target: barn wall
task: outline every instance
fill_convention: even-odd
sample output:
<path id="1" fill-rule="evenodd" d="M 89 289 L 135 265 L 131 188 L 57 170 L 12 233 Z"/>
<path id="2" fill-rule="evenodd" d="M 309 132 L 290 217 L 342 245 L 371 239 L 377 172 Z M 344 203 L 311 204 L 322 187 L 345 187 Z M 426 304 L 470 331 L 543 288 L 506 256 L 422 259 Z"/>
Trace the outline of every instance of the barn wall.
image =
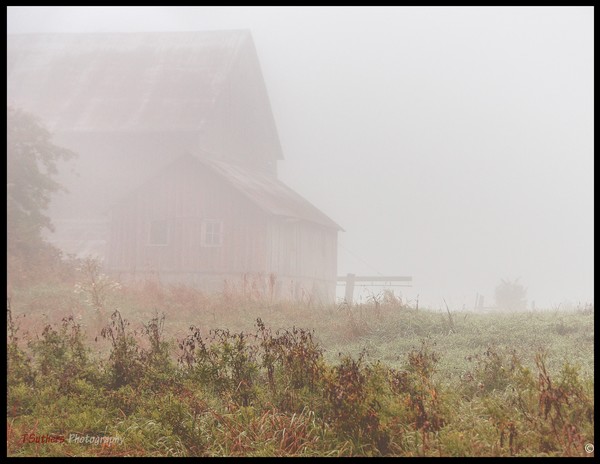
<path id="1" fill-rule="evenodd" d="M 174 164 L 160 176 L 145 184 L 119 203 L 112 213 L 107 265 L 112 274 L 125 280 L 157 278 L 163 282 L 175 282 L 191 284 L 213 291 L 228 290 L 286 299 L 327 303 L 335 301 L 335 289 L 337 274 L 337 230 L 304 221 L 269 217 L 245 197 L 191 157 Z M 204 247 L 201 242 L 203 220 L 220 220 L 223 225 L 223 242 L 221 247 Z M 168 245 L 149 245 L 149 232 L 151 220 L 167 220 L 169 236 Z"/>
<path id="2" fill-rule="evenodd" d="M 281 298 L 304 299 L 312 298 L 323 302 L 333 302 L 335 298 L 335 287 L 337 280 L 337 230 L 324 227 L 304 221 L 271 220 L 269 224 L 267 241 L 270 245 L 267 252 L 268 272 L 274 274 L 277 278 L 277 293 Z"/>
<path id="3" fill-rule="evenodd" d="M 78 154 L 77 158 L 59 163 L 59 171 L 57 179 L 71 193 L 53 196 L 48 214 L 54 219 L 68 218 L 72 219 L 103 216 L 115 202 L 131 191 L 132 175 L 140 175 L 142 179 L 151 175 L 170 163 L 178 156 L 197 147 L 198 134 L 189 132 L 118 133 L 73 131 L 55 133 L 55 139 L 58 145 L 66 147 Z"/>
<path id="4" fill-rule="evenodd" d="M 192 162 L 179 163 L 123 200 L 113 211 L 109 243 L 108 267 L 114 272 L 133 274 L 159 271 L 165 273 L 243 273 L 263 271 L 266 267 L 266 220 L 263 213 L 240 194 L 231 189 L 216 177 Z M 204 247 L 201 243 L 202 220 L 220 220 L 223 225 L 223 245 L 218 247 Z M 152 220 L 167 220 L 169 235 L 168 245 L 149 245 L 149 226 Z"/>

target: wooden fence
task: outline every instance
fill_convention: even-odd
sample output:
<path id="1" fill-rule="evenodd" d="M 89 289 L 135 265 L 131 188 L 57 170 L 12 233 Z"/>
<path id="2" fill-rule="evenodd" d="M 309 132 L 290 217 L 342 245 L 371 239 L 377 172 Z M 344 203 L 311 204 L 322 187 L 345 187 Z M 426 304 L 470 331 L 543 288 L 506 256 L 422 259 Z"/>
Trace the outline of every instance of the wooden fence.
<path id="1" fill-rule="evenodd" d="M 345 300 L 348 305 L 352 305 L 353 301 L 354 288 L 356 282 L 370 282 L 370 285 L 380 285 L 392 287 L 412 287 L 412 276 L 358 276 L 350 273 L 345 276 L 337 276 L 338 285 L 345 285 Z M 375 282 L 382 282 L 382 284 L 375 284 Z"/>

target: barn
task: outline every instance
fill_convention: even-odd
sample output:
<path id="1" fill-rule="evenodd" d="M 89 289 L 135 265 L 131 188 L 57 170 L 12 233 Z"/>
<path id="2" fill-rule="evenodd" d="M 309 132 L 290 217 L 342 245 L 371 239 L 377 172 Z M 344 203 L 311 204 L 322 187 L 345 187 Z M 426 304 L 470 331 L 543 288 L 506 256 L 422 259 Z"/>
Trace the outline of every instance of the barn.
<path id="1" fill-rule="evenodd" d="M 157 278 L 162 281 L 190 283 L 211 291 L 249 287 L 277 298 L 333 301 L 336 281 L 337 234 L 342 228 L 277 178 L 277 165 L 284 157 L 256 49 L 249 30 L 189 32 L 101 34 L 28 34 L 7 36 L 7 103 L 37 115 L 53 133 L 55 142 L 80 154 L 74 169 L 63 167 L 60 180 L 70 193 L 55 197 L 49 212 L 57 230 L 49 239 L 66 252 L 81 256 L 92 253 L 103 259 L 106 269 L 123 280 Z"/>
<path id="2" fill-rule="evenodd" d="M 336 277 L 337 232 L 340 227 L 311 204 L 274 177 L 258 170 L 217 160 L 205 155 L 184 155 L 118 202 L 112 211 L 108 258 L 109 269 L 123 277 L 150 276 L 157 273 L 165 281 L 189 283 L 219 291 L 226 285 L 245 293 L 251 292 L 276 298 L 304 299 L 333 302 Z"/>

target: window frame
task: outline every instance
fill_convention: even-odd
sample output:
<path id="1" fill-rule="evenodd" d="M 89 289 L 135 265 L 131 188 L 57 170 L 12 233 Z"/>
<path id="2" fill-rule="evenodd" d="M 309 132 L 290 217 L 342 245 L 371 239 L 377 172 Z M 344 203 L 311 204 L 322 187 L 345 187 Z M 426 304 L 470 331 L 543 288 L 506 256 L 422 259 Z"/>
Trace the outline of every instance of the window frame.
<path id="1" fill-rule="evenodd" d="M 202 221 L 201 228 L 201 246 L 204 248 L 218 248 L 223 246 L 223 238 L 224 232 L 223 221 L 215 219 L 207 219 Z M 219 230 L 216 234 L 213 229 L 215 225 L 219 225 Z M 215 241 L 215 237 L 219 238 Z M 208 240 L 210 236 L 210 241 Z"/>

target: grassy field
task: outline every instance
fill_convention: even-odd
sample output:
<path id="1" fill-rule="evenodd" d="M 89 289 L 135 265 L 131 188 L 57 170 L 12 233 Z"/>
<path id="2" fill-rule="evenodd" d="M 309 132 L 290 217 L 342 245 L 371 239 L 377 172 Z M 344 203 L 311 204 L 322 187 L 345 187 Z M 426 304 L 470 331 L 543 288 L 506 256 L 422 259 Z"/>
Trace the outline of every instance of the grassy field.
<path id="1" fill-rule="evenodd" d="M 392 298 L 371 305 L 319 307 L 269 302 L 255 294 L 207 296 L 189 287 L 164 286 L 151 282 L 135 287 L 120 287 L 107 280 L 83 280 L 75 284 L 41 284 L 11 290 L 9 303 L 8 352 L 7 446 L 9 456 L 594 456 L 585 450 L 594 442 L 594 323 L 593 307 L 587 306 L 570 312 L 554 311 L 479 314 L 467 312 L 418 310 Z"/>

